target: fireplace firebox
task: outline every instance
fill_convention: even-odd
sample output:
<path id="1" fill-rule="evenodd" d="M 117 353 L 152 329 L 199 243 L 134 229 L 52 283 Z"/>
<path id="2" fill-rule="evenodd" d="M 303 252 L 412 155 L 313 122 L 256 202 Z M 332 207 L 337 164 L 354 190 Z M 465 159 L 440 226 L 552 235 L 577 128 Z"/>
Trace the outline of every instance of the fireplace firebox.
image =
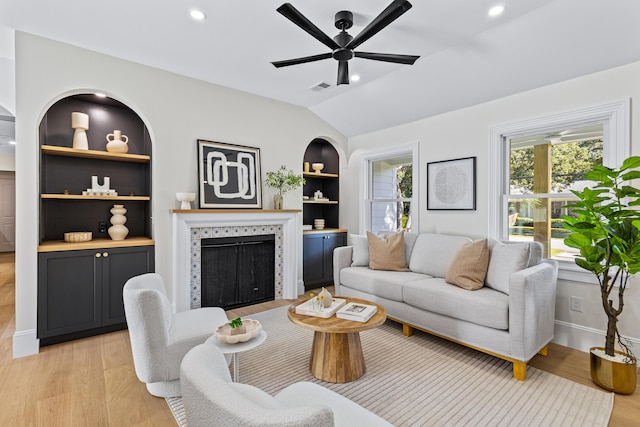
<path id="1" fill-rule="evenodd" d="M 212 306 L 230 309 L 274 300 L 275 264 L 275 234 L 262 235 L 240 236 L 201 239 L 201 307 Z"/>

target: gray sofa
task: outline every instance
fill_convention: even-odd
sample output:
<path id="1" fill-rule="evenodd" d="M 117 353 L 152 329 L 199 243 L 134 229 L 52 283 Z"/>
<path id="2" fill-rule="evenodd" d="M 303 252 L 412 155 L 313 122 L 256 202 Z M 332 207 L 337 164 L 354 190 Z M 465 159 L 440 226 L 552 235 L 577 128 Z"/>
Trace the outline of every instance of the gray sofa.
<path id="1" fill-rule="evenodd" d="M 522 381 L 526 376 L 526 363 L 538 353 L 546 354 L 548 343 L 553 339 L 557 277 L 557 262 L 542 258 L 542 246 L 536 242 L 507 242 L 489 241 L 490 258 L 484 286 L 477 290 L 468 290 L 445 282 L 445 276 L 458 251 L 471 240 L 466 237 L 427 233 L 417 234 L 405 233 L 404 242 L 408 271 L 371 270 L 368 266 L 367 237 L 351 235 L 351 245 L 334 250 L 334 279 L 336 295 L 363 298 L 384 306 L 390 319 L 402 324 L 404 335 L 411 336 L 415 328 L 484 352 L 513 363 L 513 376 Z"/>

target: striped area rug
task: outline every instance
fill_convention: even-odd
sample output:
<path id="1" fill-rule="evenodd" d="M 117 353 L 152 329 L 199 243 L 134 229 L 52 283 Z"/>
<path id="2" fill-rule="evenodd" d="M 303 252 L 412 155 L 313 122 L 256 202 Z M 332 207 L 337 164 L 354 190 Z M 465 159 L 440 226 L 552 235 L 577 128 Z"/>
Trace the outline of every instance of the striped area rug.
<path id="1" fill-rule="evenodd" d="M 401 325 L 390 321 L 376 329 L 360 332 L 367 372 L 355 382 L 340 384 L 327 383 L 314 378 L 309 371 L 309 361 L 313 332 L 296 326 L 287 319 L 286 306 L 250 316 L 260 321 L 268 334 L 267 340 L 257 348 L 240 354 L 239 362 L 241 382 L 253 385 L 273 395 L 296 381 L 308 381 L 318 383 L 343 395 L 398 426 L 606 426 L 612 411 L 614 394 L 585 386 L 531 367 L 527 367 L 527 380 L 522 382 L 512 378 L 512 365 L 505 361 L 418 331 L 411 337 L 403 337 Z M 167 399 L 179 425 L 186 426 L 181 398 Z"/>

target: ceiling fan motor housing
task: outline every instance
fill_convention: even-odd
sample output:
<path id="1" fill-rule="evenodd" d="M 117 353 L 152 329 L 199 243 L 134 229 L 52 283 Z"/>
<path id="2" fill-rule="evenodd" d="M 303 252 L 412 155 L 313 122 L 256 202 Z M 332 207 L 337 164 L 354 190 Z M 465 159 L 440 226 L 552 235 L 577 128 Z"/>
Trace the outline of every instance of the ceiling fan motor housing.
<path id="1" fill-rule="evenodd" d="M 335 27 L 341 30 L 345 30 L 351 28 L 353 24 L 353 16 L 352 12 L 348 11 L 341 11 L 336 13 L 335 18 Z"/>

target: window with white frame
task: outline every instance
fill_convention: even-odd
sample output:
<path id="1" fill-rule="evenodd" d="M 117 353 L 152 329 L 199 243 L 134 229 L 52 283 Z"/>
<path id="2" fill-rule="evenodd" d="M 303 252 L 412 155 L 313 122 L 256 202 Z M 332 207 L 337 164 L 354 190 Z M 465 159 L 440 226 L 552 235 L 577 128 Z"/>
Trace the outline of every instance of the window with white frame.
<path id="1" fill-rule="evenodd" d="M 564 206 L 576 199 L 571 190 L 579 190 L 591 184 L 581 178 L 595 164 L 618 167 L 629 154 L 629 100 L 574 111 L 491 128 L 491 170 L 495 171 L 491 177 L 490 206 L 490 236 L 500 240 L 535 240 L 543 245 L 545 257 L 558 260 L 560 267 L 559 278 L 592 281 L 592 275 L 586 274 L 574 264 L 575 251 L 563 244 L 567 233 L 563 227 L 563 216 L 572 214 Z"/>
<path id="2" fill-rule="evenodd" d="M 382 231 L 409 231 L 416 225 L 412 213 L 416 206 L 414 195 L 414 153 L 418 148 L 405 149 L 387 151 L 383 153 L 371 154 L 365 158 L 366 182 L 364 189 L 364 201 L 365 229 L 374 233 L 378 233 Z"/>

